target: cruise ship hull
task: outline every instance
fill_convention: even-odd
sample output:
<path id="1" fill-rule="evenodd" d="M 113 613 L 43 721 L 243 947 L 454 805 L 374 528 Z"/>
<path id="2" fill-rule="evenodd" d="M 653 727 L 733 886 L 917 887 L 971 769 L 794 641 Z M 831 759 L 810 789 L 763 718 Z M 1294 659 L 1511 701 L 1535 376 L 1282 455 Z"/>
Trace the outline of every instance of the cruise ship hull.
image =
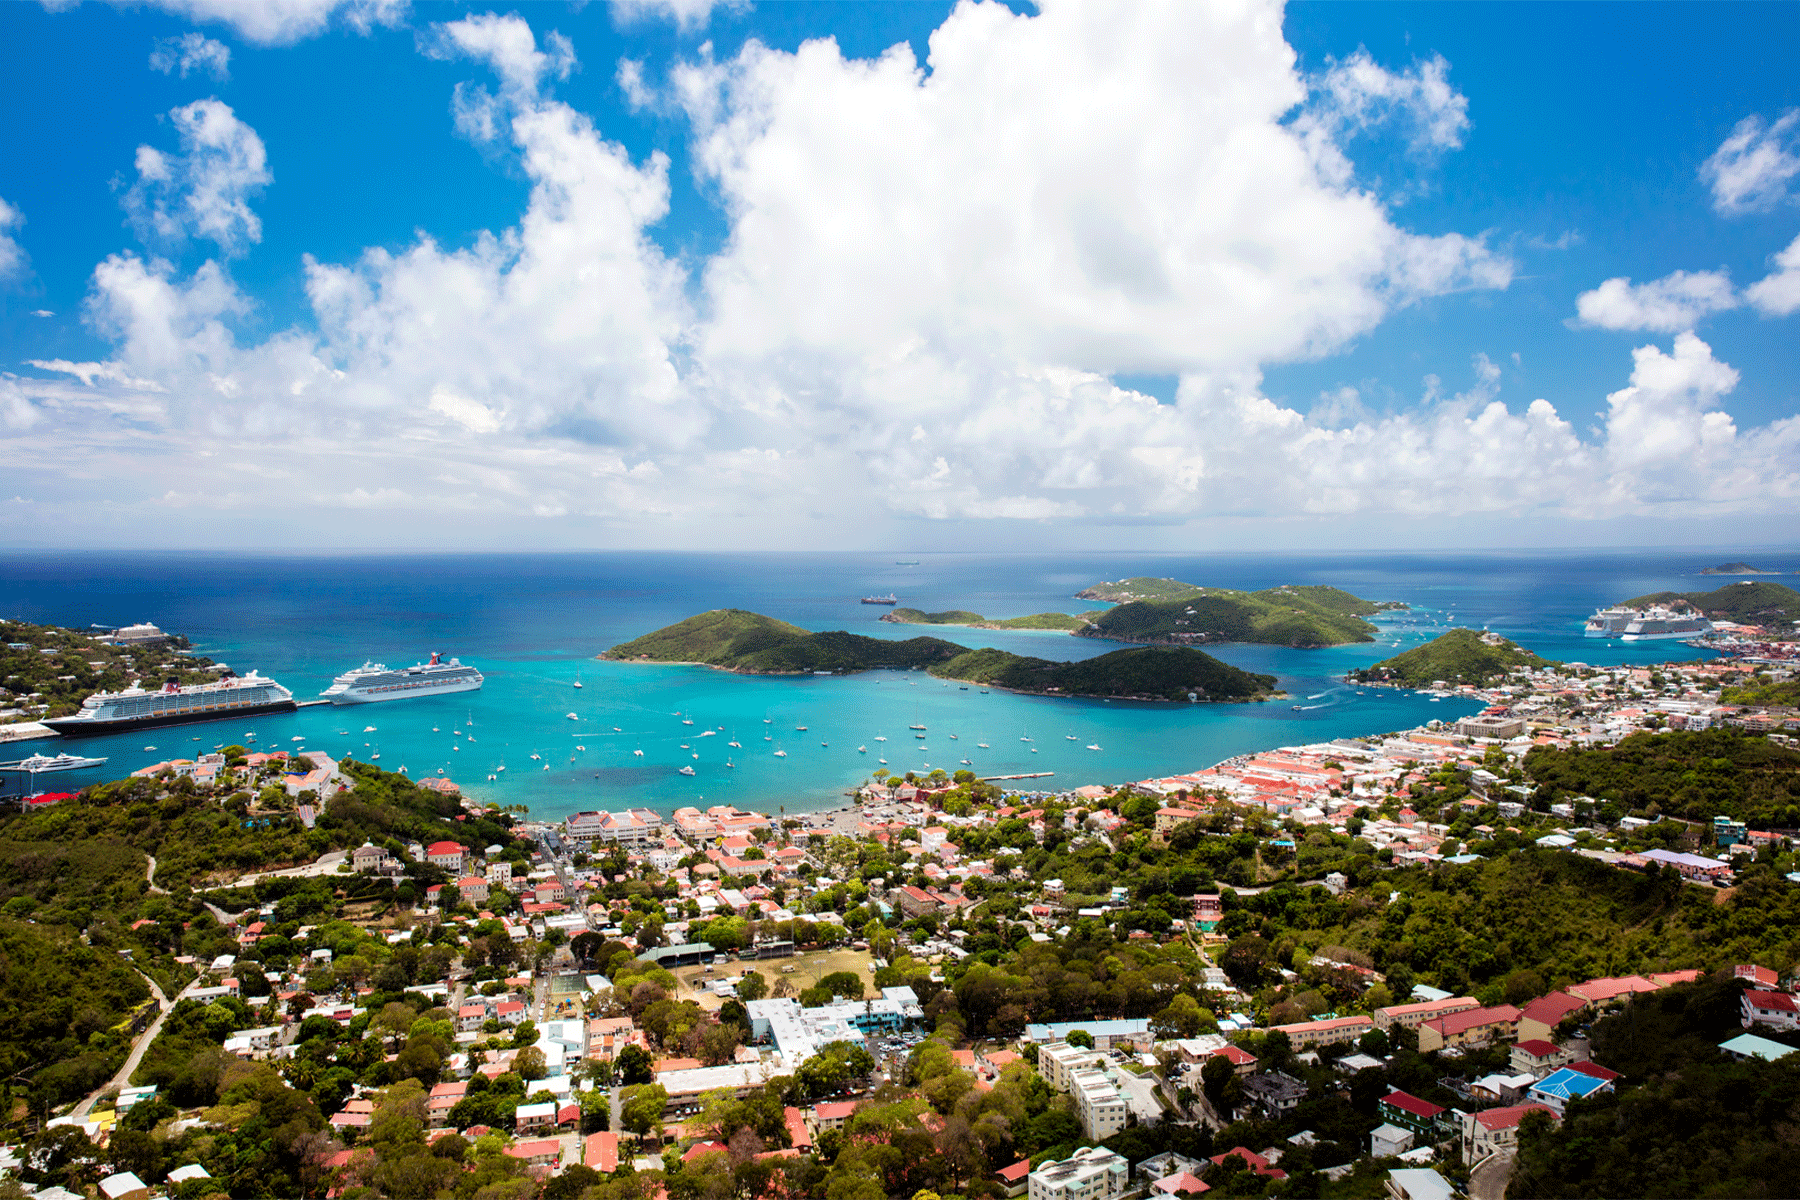
<path id="1" fill-rule="evenodd" d="M 144 728 L 235 720 L 250 716 L 297 711 L 297 703 L 290 698 L 282 701 L 247 705 L 214 711 L 168 713 L 148 716 L 111 719 L 86 719 L 79 716 L 44 720 L 40 723 L 67 737 L 96 736 Z"/>
<path id="2" fill-rule="evenodd" d="M 479 678 L 454 681 L 435 681 L 413 685 L 400 684 L 388 690 L 374 691 L 345 690 L 340 692 L 333 689 L 321 694 L 335 705 L 356 705 L 465 692 L 479 690 L 484 682 Z"/>

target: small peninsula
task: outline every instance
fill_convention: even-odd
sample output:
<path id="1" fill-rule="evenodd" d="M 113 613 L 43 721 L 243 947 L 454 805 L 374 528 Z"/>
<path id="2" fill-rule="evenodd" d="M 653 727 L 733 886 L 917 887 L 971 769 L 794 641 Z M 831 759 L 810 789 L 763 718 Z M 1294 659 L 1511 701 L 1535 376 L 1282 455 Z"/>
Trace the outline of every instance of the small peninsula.
<path id="1" fill-rule="evenodd" d="M 1748 575 L 1774 575 L 1782 573 L 1775 571 L 1766 571 L 1743 562 L 1732 562 L 1702 569 L 1698 574 L 1707 575 L 1739 576 Z"/>
<path id="2" fill-rule="evenodd" d="M 1516 668 L 1543 668 L 1558 665 L 1496 634 L 1458 627 L 1425 644 L 1347 675 L 1348 679 L 1360 683 L 1415 687 L 1426 687 L 1436 682 L 1482 686 L 1498 681 Z"/>
<path id="3" fill-rule="evenodd" d="M 1709 593 L 1663 591 L 1625 601 L 1622 607 L 1639 608 L 1660 605 L 1679 610 L 1697 611 L 1709 618 L 1756 624 L 1773 621 L 1788 622 L 1800 620 L 1800 592 L 1781 584 L 1747 581 L 1725 585 Z"/>
<path id="4" fill-rule="evenodd" d="M 1104 609 L 1083 615 L 1074 615 L 1057 612 L 1047 612 L 1012 618 L 992 619 L 964 609 L 930 613 L 911 608 L 897 608 L 882 616 L 881 621 L 902 624 L 950 626 L 998 630 L 1042 630 L 1074 632 L 1084 627 Z"/>
<path id="5" fill-rule="evenodd" d="M 873 669 L 924 669 L 935 677 L 1035 694 L 1116 699 L 1226 702 L 1263 700 L 1276 693 L 1276 677 L 1243 671 L 1189 646 L 1126 649 L 1075 662 L 1058 662 L 992 649 L 971 649 L 936 638 L 920 637 L 896 642 L 838 631 L 815 633 L 750 611 L 723 609 L 700 614 L 602 652 L 601 658 L 618 661 L 700 664 L 737 673 L 798 675 L 819 672 L 850 673 Z"/>
<path id="6" fill-rule="evenodd" d="M 1117 606 L 1097 615 L 1075 635 L 1146 644 L 1198 644 L 1210 642 L 1243 642 L 1314 648 L 1375 640 L 1377 628 L 1365 618 L 1380 612 L 1407 607 L 1402 603 L 1369 601 L 1331 586 L 1284 586 L 1255 592 L 1199 587 L 1172 580 L 1139 578 L 1095 585 L 1076 594 L 1081 598 L 1118 600 Z"/>

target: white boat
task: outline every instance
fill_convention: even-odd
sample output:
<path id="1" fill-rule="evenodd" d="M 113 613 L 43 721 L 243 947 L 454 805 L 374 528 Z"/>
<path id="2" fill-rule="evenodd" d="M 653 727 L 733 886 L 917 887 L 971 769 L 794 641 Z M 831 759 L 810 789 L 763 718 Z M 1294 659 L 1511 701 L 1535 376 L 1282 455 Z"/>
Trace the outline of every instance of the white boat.
<path id="1" fill-rule="evenodd" d="M 728 759 L 725 765 L 728 768 L 734 768 L 734 764 L 728 757 Z"/>
<path id="2" fill-rule="evenodd" d="M 986 749 L 990 748 L 988 743 L 982 742 L 977 743 L 978 748 Z"/>
<path id="3" fill-rule="evenodd" d="M 1065 735 L 1065 740 L 1074 741 L 1078 741 L 1077 736 L 1072 734 Z"/>
<path id="4" fill-rule="evenodd" d="M 697 773 L 692 766 L 685 765 L 679 769 L 677 773 L 686 776 L 693 776 Z"/>
<path id="5" fill-rule="evenodd" d="M 377 731 L 377 727 L 371 725 L 364 728 L 363 732 L 365 733 Z"/>
<path id="6" fill-rule="evenodd" d="M 99 691 L 85 698 L 79 711 L 70 716 L 45 719 L 41 724 L 66 736 L 92 736 L 147 727 L 193 723 L 265 713 L 294 711 L 297 706 L 289 689 L 252 671 L 242 678 L 230 676 L 208 684 L 182 685 L 172 681 L 153 691 L 134 686 L 115 692 Z"/>
<path id="7" fill-rule="evenodd" d="M 573 721 L 577 721 L 580 719 L 577 714 L 573 712 L 566 713 L 566 719 Z"/>
<path id="8" fill-rule="evenodd" d="M 153 745 L 148 745 L 143 748 L 145 752 L 152 752 L 157 750 L 157 747 Z"/>
<path id="9" fill-rule="evenodd" d="M 577 679 L 573 682 L 573 687 L 577 689 L 581 689 L 584 687 L 578 671 Z"/>
<path id="10" fill-rule="evenodd" d="M 882 735 L 877 735 L 874 740 L 878 742 L 885 742 L 887 739 Z"/>
<path id="11" fill-rule="evenodd" d="M 787 757 L 786 750 L 778 749 L 773 752 L 773 756 L 778 757 Z"/>
<path id="12" fill-rule="evenodd" d="M 33 755 L 17 762 L 0 764 L 0 771 L 21 771 L 29 773 L 49 773 L 88 768 L 104 765 L 108 761 L 106 757 L 92 758 L 83 758 L 60 752 L 57 756 Z"/>
<path id="13" fill-rule="evenodd" d="M 957 740 L 957 735 L 951 733 L 949 736 L 951 740 Z"/>
<path id="14" fill-rule="evenodd" d="M 728 746 L 735 748 L 742 748 L 740 742 L 734 738 L 728 742 Z"/>
<path id="15" fill-rule="evenodd" d="M 644 755 L 644 752 L 639 748 L 633 751 L 634 756 L 641 757 Z"/>
<path id="16" fill-rule="evenodd" d="M 878 764 L 886 765 L 888 761 L 884 758 L 878 758 Z"/>
<path id="17" fill-rule="evenodd" d="M 716 730 L 703 730 L 698 736 L 701 738 L 717 736 Z"/>
<path id="18" fill-rule="evenodd" d="M 694 724 L 692 719 L 684 714 L 681 724 L 690 726 Z"/>
<path id="19" fill-rule="evenodd" d="M 428 662 L 392 671 L 383 664 L 370 661 L 335 678 L 332 685 L 319 695 L 335 704 L 360 704 L 479 690 L 484 678 L 477 669 L 454 658 L 444 663 L 439 653 L 433 653 Z"/>
<path id="20" fill-rule="evenodd" d="M 965 759 L 960 760 L 961 764 L 965 766 L 973 766 L 971 760 Z"/>
<path id="21" fill-rule="evenodd" d="M 585 752 L 585 745 L 578 744 L 575 748 L 577 752 Z"/>
<path id="22" fill-rule="evenodd" d="M 858 753 L 866 754 L 867 750 L 866 745 L 858 746 Z"/>
<path id="23" fill-rule="evenodd" d="M 1098 743 L 1088 744 L 1086 748 L 1092 751 L 1100 751 L 1102 748 Z"/>
<path id="24" fill-rule="evenodd" d="M 529 755 L 530 760 L 540 760 L 541 757 L 538 753 L 534 752 Z"/>

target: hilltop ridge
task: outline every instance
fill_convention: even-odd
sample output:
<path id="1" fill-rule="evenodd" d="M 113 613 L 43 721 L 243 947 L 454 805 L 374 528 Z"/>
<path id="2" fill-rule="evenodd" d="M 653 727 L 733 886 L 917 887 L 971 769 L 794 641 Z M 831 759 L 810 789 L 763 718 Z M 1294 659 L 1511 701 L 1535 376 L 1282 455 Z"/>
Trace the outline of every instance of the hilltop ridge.
<path id="1" fill-rule="evenodd" d="M 1466 628 L 1455 628 L 1432 641 L 1348 674 L 1357 682 L 1422 687 L 1438 682 L 1484 686 L 1521 667 L 1540 668 L 1558 665 L 1499 635 Z"/>
<path id="2" fill-rule="evenodd" d="M 849 673 L 881 668 L 924 669 L 936 677 L 1038 694 L 1122 699 L 1235 701 L 1263 699 L 1275 692 L 1276 677 L 1243 671 L 1189 646 L 1126 649 L 1075 662 L 1060 662 L 991 649 L 973 649 L 930 636 L 893 642 L 840 631 L 814 633 L 749 611 L 725 609 L 700 614 L 607 650 L 600 657 L 616 661 L 692 663 L 748 674 L 804 674 L 822 671 Z"/>
<path id="3" fill-rule="evenodd" d="M 1233 641 L 1313 648 L 1373 641 L 1378 628 L 1364 618 L 1386 610 L 1405 608 L 1403 603 L 1370 601 L 1329 585 L 1284 586 L 1253 592 L 1196 586 L 1166 579 L 1135 578 L 1114 583 L 1101 583 L 1077 593 L 1079 598 L 1120 600 L 1118 606 L 1099 614 L 1075 633 L 1082 636 L 1148 644 L 1190 644 Z"/>

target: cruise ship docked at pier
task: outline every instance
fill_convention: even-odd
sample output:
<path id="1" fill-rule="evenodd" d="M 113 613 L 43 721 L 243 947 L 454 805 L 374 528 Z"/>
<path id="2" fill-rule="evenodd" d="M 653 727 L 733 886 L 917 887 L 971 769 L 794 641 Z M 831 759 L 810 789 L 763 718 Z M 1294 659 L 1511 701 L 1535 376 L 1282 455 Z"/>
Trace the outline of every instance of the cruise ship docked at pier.
<path id="1" fill-rule="evenodd" d="M 1659 605 L 1645 609 L 1613 608 L 1597 611 L 1586 623 L 1586 637 L 1617 637 L 1624 641 L 1675 639 L 1705 636 L 1713 631 L 1712 623 L 1702 615 L 1679 612 Z"/>
<path id="2" fill-rule="evenodd" d="M 381 664 L 371 662 L 338 676 L 322 696 L 339 705 L 369 703 L 478 690 L 485 680 L 475 667 L 463 664 L 455 657 L 444 663 L 440 654 L 434 653 L 428 663 L 392 670 Z"/>
<path id="3" fill-rule="evenodd" d="M 289 689 L 252 671 L 244 677 L 227 677 L 212 683 L 184 686 L 171 681 L 155 692 L 134 686 L 116 693 L 98 692 L 85 700 L 80 711 L 72 716 L 45 720 L 41 723 L 66 736 L 93 736 L 138 728 L 218 720 L 257 714 L 294 711 L 297 706 Z"/>

